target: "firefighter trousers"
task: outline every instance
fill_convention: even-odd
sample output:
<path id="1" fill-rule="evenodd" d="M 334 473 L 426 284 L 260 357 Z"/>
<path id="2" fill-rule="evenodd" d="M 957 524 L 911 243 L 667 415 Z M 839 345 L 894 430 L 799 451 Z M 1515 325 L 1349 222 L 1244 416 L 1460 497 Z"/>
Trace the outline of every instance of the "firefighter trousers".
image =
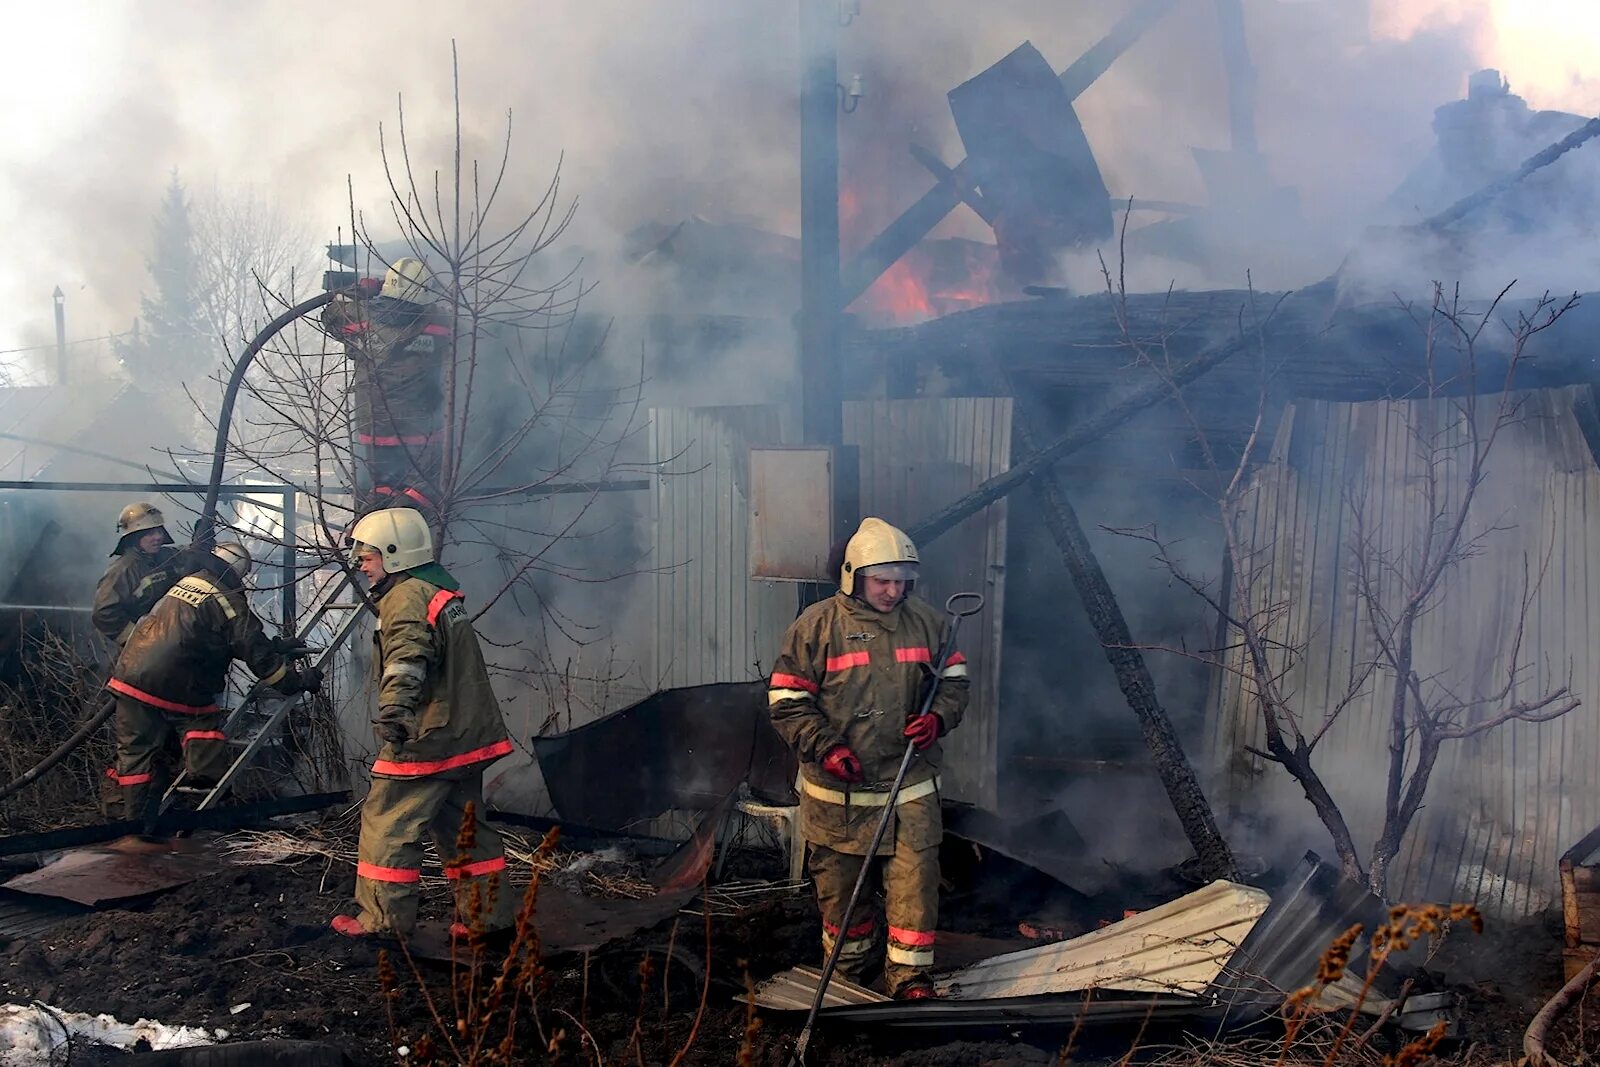
<path id="1" fill-rule="evenodd" d="M 842 915 L 864 862 L 873 866 L 844 936 L 837 969 L 853 982 L 867 980 L 877 960 L 878 928 L 875 887 L 880 883 L 885 897 L 886 939 L 884 970 L 888 990 L 892 995 L 914 978 L 927 978 L 933 965 L 940 876 L 937 848 L 913 849 L 897 843 L 892 854 L 872 858 L 840 852 L 813 843 L 809 847 L 808 865 L 816 888 L 823 925 L 822 944 L 824 962 L 841 930 Z"/>
<path id="2" fill-rule="evenodd" d="M 491 931 L 510 927 L 518 904 L 511 894 L 501 836 L 483 819 L 482 769 L 469 768 L 407 779 L 374 777 L 362 809 L 355 897 L 362 926 L 369 932 L 409 934 L 416 925 L 424 836 L 432 837 L 454 891 L 456 920 L 476 929 Z M 469 820 L 465 815 L 470 804 L 473 814 Z"/>
<path id="3" fill-rule="evenodd" d="M 176 733 L 181 744 L 189 783 L 200 785 L 214 784 L 227 769 L 230 761 L 220 712 L 202 713 L 175 712 L 157 708 L 124 694 L 117 694 L 114 724 L 116 746 L 115 763 L 106 772 L 114 791 L 108 799 L 108 814 L 127 819 L 143 819 L 163 784 L 156 763 L 170 735 Z"/>

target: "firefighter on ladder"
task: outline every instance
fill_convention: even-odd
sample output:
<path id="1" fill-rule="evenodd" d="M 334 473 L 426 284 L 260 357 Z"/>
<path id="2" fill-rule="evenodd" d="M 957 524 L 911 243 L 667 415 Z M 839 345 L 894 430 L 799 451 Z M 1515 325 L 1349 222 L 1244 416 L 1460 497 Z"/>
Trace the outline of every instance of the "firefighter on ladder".
<path id="1" fill-rule="evenodd" d="M 879 927 L 871 905 L 859 906 L 845 929 L 841 917 L 863 863 L 872 863 L 885 895 L 884 972 L 889 993 L 902 1000 L 934 996 L 931 978 L 940 880 L 938 853 L 942 832 L 939 799 L 940 737 L 958 725 L 969 698 L 966 659 L 956 651 L 942 665 L 931 662 L 942 644 L 946 621 L 935 609 L 909 595 L 919 572 L 916 547 L 902 531 L 877 518 L 866 518 L 846 546 L 837 595 L 805 609 L 787 631 L 770 680 L 769 709 L 773 725 L 797 753 L 800 763 L 800 824 L 821 913 L 823 958 L 842 937 L 838 968 L 849 979 L 866 982 L 878 961 Z M 909 769 L 877 857 L 865 856 L 908 741 L 921 753 Z M 930 713 L 919 716 L 921 697 L 935 670 L 942 678 Z"/>
<path id="2" fill-rule="evenodd" d="M 112 560 L 97 586 L 91 616 L 94 627 L 120 650 L 125 644 L 135 625 L 155 604 L 177 580 L 192 570 L 197 558 L 187 551 L 174 549 L 162 512 L 149 502 L 136 502 L 122 509 L 117 524 L 118 541 L 111 554 Z"/>
<path id="3" fill-rule="evenodd" d="M 353 369 L 353 421 L 358 455 L 366 460 L 358 466 L 358 508 L 401 504 L 435 510 L 442 456 L 443 369 L 453 355 L 453 333 L 448 318 L 437 308 L 431 291 L 432 277 L 422 259 L 408 257 L 397 260 L 387 271 L 380 289 L 365 282 L 357 296 L 335 298 L 323 311 L 323 323 L 330 335 L 342 342 Z"/>
<path id="4" fill-rule="evenodd" d="M 435 560 L 431 531 L 420 511 L 395 507 L 364 515 L 351 530 L 351 561 L 370 582 L 379 617 L 374 639 L 379 711 L 373 723 L 381 744 L 361 818 L 355 898 L 359 914 L 334 916 L 330 926 L 344 936 L 408 935 L 415 929 L 424 837 L 431 834 L 454 889 L 457 919 L 451 933 L 494 932 L 509 928 L 515 912 L 501 839 L 484 818 L 483 773 L 489 763 L 514 751 L 457 581 Z"/>
<path id="5" fill-rule="evenodd" d="M 117 787 L 119 806 L 125 818 L 143 818 L 156 794 L 156 757 L 170 734 L 178 732 L 189 786 L 201 788 L 214 784 L 228 767 L 228 752 L 216 695 L 225 689 L 228 669 L 237 657 L 264 683 L 287 695 L 319 688 L 322 678 L 315 666 L 296 670 L 268 635 L 246 601 L 243 583 L 251 568 L 251 557 L 241 544 L 224 542 L 196 560 L 198 567 L 174 583 L 131 631 L 106 685 L 116 696 L 115 730 L 116 758 L 106 775 Z"/>

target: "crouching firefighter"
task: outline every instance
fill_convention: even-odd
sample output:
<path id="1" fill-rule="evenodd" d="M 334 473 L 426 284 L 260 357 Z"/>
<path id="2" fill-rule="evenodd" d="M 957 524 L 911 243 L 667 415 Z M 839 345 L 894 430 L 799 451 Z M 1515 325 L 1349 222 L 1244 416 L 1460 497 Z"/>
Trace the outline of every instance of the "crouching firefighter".
<path id="1" fill-rule="evenodd" d="M 237 657 L 264 683 L 287 695 L 319 688 L 322 678 L 316 667 L 295 670 L 245 601 L 244 582 L 252 566 L 248 552 L 238 543 L 223 543 L 196 559 L 197 568 L 174 583 L 133 629 L 114 667 L 107 688 L 116 694 L 116 762 L 107 775 L 116 785 L 124 818 L 146 817 L 157 794 L 156 758 L 171 733 L 179 734 L 188 784 L 201 787 L 214 784 L 228 767 L 229 756 L 216 695 L 225 689 L 228 669 Z"/>
<path id="2" fill-rule="evenodd" d="M 804 610 L 787 631 L 770 680 L 769 711 L 774 726 L 796 752 L 800 762 L 800 826 L 821 911 L 823 958 L 842 937 L 838 968 L 853 981 L 866 982 L 881 958 L 889 993 L 903 1000 L 934 996 L 931 980 L 940 882 L 938 851 L 942 835 L 939 791 L 940 737 L 958 725 L 969 698 L 965 657 L 954 651 L 943 665 L 932 662 L 942 645 L 947 621 L 938 611 L 909 595 L 919 572 L 917 548 L 902 531 L 877 518 L 866 518 L 848 542 L 840 572 L 839 593 Z M 842 915 L 863 864 L 871 864 L 885 896 L 886 930 L 881 930 L 870 906 L 859 905 L 845 928 Z M 877 856 L 866 854 L 909 739 L 920 752 L 908 771 Z M 922 695 L 937 670 L 941 680 L 929 713 L 919 716 Z"/>
<path id="3" fill-rule="evenodd" d="M 97 586 L 90 618 L 96 629 L 120 650 L 132 633 L 135 623 L 147 613 L 175 582 L 197 566 L 197 556 L 188 550 L 175 550 L 160 510 L 148 502 L 138 502 L 123 508 L 117 523 L 118 540 L 111 554 L 112 560 Z"/>
<path id="4" fill-rule="evenodd" d="M 355 896 L 359 914 L 334 916 L 330 926 L 344 936 L 409 935 L 416 925 L 424 837 L 431 834 L 455 894 L 456 919 L 452 934 L 491 933 L 509 928 L 515 913 L 500 836 L 484 819 L 483 776 L 488 764 L 513 750 L 458 583 L 435 559 L 431 532 L 422 514 L 412 508 L 378 510 L 362 518 L 351 531 L 351 561 L 369 581 L 378 612 L 374 660 L 379 704 L 374 726 L 381 744 L 362 811 Z"/>

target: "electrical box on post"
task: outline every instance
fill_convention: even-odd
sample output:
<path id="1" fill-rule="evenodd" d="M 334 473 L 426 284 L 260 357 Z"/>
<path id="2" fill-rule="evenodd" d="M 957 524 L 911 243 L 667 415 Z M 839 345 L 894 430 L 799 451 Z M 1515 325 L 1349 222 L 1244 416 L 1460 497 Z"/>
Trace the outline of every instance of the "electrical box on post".
<path id="1" fill-rule="evenodd" d="M 749 459 L 751 512 L 749 550 L 752 579 L 837 583 L 837 574 L 828 574 L 827 565 L 830 547 L 853 533 L 859 522 L 859 458 L 854 446 L 753 447 Z"/>

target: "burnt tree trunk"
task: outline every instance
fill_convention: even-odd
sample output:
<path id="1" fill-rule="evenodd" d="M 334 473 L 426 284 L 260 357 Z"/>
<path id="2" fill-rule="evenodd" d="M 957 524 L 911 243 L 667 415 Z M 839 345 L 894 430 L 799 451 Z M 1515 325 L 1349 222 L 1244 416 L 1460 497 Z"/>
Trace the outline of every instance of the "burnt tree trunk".
<path id="1" fill-rule="evenodd" d="M 1141 652 L 1134 647 L 1128 624 L 1078 519 L 1052 470 L 1045 466 L 1031 480 L 1045 523 L 1060 548 L 1070 577 L 1131 710 L 1138 718 L 1145 743 L 1186 836 L 1197 855 L 1203 875 L 1208 879 L 1239 877 L 1232 854 L 1216 823 L 1213 812 L 1157 693 Z M 1034 450 L 1025 415 L 1018 422 L 1018 433 L 1026 449 Z"/>

